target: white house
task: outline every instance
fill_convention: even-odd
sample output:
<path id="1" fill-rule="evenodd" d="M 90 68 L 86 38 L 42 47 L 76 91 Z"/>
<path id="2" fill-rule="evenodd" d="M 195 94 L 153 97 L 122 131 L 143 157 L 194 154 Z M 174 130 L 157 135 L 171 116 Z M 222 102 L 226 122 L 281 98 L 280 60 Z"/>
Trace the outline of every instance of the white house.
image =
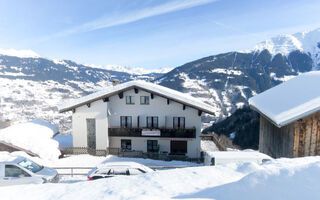
<path id="1" fill-rule="evenodd" d="M 213 114 L 214 108 L 207 104 L 195 98 L 188 95 L 153 83 L 142 81 L 132 81 L 121 84 L 114 84 L 100 91 L 69 102 L 58 107 L 60 112 L 72 111 L 72 123 L 73 147 L 88 147 L 94 149 L 118 148 L 124 151 L 163 152 L 167 152 L 170 154 L 182 154 L 192 158 L 200 158 L 200 146 L 201 116 L 203 112 Z"/>

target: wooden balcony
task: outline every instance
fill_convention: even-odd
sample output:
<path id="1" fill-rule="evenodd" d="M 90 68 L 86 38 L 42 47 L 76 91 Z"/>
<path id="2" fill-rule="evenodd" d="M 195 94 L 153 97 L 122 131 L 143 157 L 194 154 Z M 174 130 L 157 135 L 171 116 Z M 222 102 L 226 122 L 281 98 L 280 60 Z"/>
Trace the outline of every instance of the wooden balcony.
<path id="1" fill-rule="evenodd" d="M 139 128 L 125 128 L 113 127 L 108 129 L 109 133 L 109 136 L 118 137 L 157 137 L 176 138 L 195 138 L 196 136 L 196 129 L 194 128 L 175 129 L 171 128 L 165 128 L 153 129 L 152 131 L 158 132 L 159 130 L 159 135 L 149 135 L 143 134 L 143 131 L 148 131 L 151 129 Z"/>

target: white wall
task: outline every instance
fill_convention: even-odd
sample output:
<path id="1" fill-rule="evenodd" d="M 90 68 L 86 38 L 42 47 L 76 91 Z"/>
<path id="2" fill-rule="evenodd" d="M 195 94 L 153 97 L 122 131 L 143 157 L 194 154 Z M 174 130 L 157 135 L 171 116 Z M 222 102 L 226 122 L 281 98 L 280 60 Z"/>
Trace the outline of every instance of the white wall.
<path id="1" fill-rule="evenodd" d="M 87 128 L 86 119 L 91 118 L 96 118 L 96 149 L 105 149 L 109 146 L 108 135 L 108 131 L 107 108 L 107 103 L 102 101 L 101 99 L 90 104 L 90 108 L 86 105 L 77 108 L 75 113 L 73 113 L 72 118 L 72 124 L 73 146 L 76 147 L 87 147 Z"/>

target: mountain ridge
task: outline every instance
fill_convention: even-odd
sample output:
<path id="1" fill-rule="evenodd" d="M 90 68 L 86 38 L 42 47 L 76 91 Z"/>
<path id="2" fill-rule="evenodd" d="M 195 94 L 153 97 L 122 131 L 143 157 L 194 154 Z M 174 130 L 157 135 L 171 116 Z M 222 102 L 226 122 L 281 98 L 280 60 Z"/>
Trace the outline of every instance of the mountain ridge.
<path id="1" fill-rule="evenodd" d="M 309 47 L 302 50 L 284 46 L 289 52 L 275 53 L 276 51 L 270 53 L 267 47 L 248 51 L 235 51 L 213 55 L 189 62 L 173 69 L 164 74 L 155 72 L 151 73 L 128 73 L 131 69 L 123 69 L 128 71 L 119 71 L 81 64 L 68 60 L 58 60 L 39 57 L 20 57 L 0 55 L 0 99 L 1 105 L 0 118 L 9 119 L 15 119 L 23 121 L 35 118 L 44 119 L 63 126 L 63 130 L 69 130 L 70 119 L 70 115 L 57 113 L 56 105 L 64 101 L 82 96 L 93 92 L 109 85 L 111 80 L 118 79 L 122 82 L 138 79 L 154 82 L 159 84 L 194 96 L 214 107 L 215 116 L 206 116 L 202 119 L 208 124 L 225 118 L 238 109 L 246 105 L 249 98 L 295 76 L 300 73 L 318 69 L 318 60 L 317 49 L 311 52 L 305 50 L 318 47 L 318 42 L 313 34 L 319 33 L 320 42 L 320 31 L 312 32 L 310 37 L 304 32 L 304 38 L 313 38 Z M 276 44 L 288 44 L 282 41 Z"/>

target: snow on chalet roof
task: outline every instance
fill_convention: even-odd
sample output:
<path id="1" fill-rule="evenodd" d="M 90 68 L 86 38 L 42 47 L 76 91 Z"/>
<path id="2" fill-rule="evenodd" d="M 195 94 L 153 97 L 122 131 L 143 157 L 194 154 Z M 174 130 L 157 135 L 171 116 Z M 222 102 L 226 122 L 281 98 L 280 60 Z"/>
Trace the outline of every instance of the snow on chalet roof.
<path id="1" fill-rule="evenodd" d="M 306 73 L 302 74 L 268 90 L 256 96 L 249 99 L 249 103 L 251 107 L 259 112 L 266 117 L 277 126 L 281 127 L 293 122 L 320 110 L 320 71 L 313 71 Z"/>
<path id="2" fill-rule="evenodd" d="M 200 110 L 213 115 L 214 108 L 211 106 L 191 96 L 169 88 L 152 83 L 139 80 L 135 80 L 137 81 L 132 81 L 113 86 L 110 86 L 102 90 L 80 98 L 78 99 L 72 100 L 64 104 L 58 106 L 59 112 L 63 112 L 71 110 L 74 108 L 78 107 L 97 100 L 115 95 L 120 92 L 128 90 L 134 88 L 141 89 L 152 93 L 186 105 Z"/>

